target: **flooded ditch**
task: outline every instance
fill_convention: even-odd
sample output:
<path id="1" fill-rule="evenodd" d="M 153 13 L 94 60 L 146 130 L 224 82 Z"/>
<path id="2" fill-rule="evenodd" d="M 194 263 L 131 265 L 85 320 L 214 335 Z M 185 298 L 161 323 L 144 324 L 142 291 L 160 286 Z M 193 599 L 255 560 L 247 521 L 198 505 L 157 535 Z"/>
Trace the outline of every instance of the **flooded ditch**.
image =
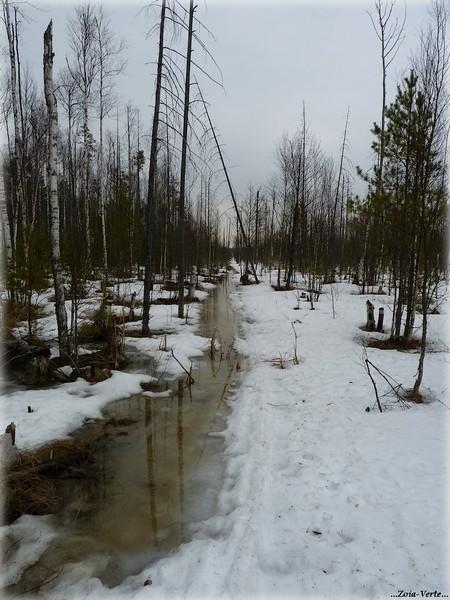
<path id="1" fill-rule="evenodd" d="M 196 383 L 186 386 L 186 376 L 166 382 L 167 392 L 153 397 L 142 394 L 110 403 L 104 410 L 105 421 L 97 421 L 83 427 L 76 435 L 82 437 L 102 432 L 95 444 L 93 458 L 58 483 L 63 508 L 50 518 L 59 534 L 35 564 L 26 569 L 19 583 L 7 590 L 18 596 L 38 587 L 59 573 L 65 564 L 82 562 L 84 571 L 110 587 L 117 585 L 127 576 L 138 573 L 146 566 L 190 539 L 199 523 L 214 515 L 223 472 L 223 437 L 217 433 L 224 429 L 227 411 L 226 394 L 232 382 L 237 359 L 233 346 L 237 325 L 228 297 L 230 282 L 226 280 L 213 290 L 202 306 L 200 334 L 210 339 L 216 330 L 220 333 L 221 349 L 211 357 L 209 351 L 194 360 L 192 374 Z M 137 354 L 129 370 L 143 373 L 146 359 Z"/>

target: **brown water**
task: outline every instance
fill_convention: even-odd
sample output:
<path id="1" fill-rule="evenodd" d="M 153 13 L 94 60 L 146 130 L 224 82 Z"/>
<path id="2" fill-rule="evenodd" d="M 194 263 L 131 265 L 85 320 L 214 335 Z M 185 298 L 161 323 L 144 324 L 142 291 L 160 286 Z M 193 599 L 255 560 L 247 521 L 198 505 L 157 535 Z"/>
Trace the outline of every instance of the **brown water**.
<path id="1" fill-rule="evenodd" d="M 208 353 L 194 361 L 193 376 L 195 383 L 188 388 L 184 378 L 168 382 L 170 395 L 155 397 L 140 395 L 111 403 L 104 411 L 106 419 L 114 419 L 97 445 L 95 462 L 82 470 L 80 477 L 66 480 L 63 485 L 64 509 L 52 518 L 61 535 L 44 553 L 36 564 L 25 571 L 20 584 L 14 587 L 14 593 L 24 593 L 55 574 L 68 562 L 82 562 L 90 574 L 99 578 L 108 586 L 116 586 L 128 575 L 139 573 L 145 566 L 175 549 L 183 542 L 189 540 L 201 522 L 214 515 L 223 472 L 223 438 L 220 434 L 227 411 L 226 394 L 232 383 L 237 357 L 233 349 L 236 324 L 228 302 L 229 281 L 225 281 L 214 290 L 202 307 L 201 334 L 210 338 L 216 328 L 221 336 L 221 348 L 212 359 Z M 143 359 L 138 356 L 131 370 L 142 372 Z"/>

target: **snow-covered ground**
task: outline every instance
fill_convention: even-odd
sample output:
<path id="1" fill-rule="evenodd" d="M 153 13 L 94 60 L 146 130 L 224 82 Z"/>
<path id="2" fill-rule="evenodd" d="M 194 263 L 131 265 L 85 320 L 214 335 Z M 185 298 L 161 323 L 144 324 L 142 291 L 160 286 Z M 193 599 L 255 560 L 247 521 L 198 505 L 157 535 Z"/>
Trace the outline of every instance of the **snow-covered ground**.
<path id="1" fill-rule="evenodd" d="M 243 358 L 238 384 L 230 400 L 232 408 L 224 433 L 226 450 L 226 473 L 215 517 L 205 522 L 191 542 L 182 545 L 178 550 L 110 591 L 82 564 L 68 565 L 46 593 L 54 598 L 210 598 L 293 597 L 312 598 L 387 598 L 399 591 L 450 593 L 449 580 L 448 445 L 449 402 L 448 383 L 448 324 L 446 314 L 429 316 L 433 352 L 426 355 L 424 389 L 429 402 L 403 410 L 395 405 L 381 414 L 374 408 L 373 387 L 363 367 L 363 350 L 360 340 L 369 336 L 358 327 L 365 321 L 365 300 L 369 297 L 376 307 L 392 302 L 387 296 L 361 296 L 346 282 L 333 286 L 336 318 L 333 318 L 329 286 L 312 312 L 303 300 L 298 311 L 295 292 L 274 292 L 266 281 L 258 286 L 237 286 L 231 301 L 242 316 L 242 333 L 236 345 Z M 369 360 L 407 387 L 412 387 L 419 354 L 367 348 Z M 293 364 L 294 328 L 298 336 L 298 365 Z M 42 535 L 51 542 L 47 524 L 43 520 Z M 146 579 L 151 579 L 152 585 L 143 586 Z M 197 352 L 203 349 L 193 341 Z"/>

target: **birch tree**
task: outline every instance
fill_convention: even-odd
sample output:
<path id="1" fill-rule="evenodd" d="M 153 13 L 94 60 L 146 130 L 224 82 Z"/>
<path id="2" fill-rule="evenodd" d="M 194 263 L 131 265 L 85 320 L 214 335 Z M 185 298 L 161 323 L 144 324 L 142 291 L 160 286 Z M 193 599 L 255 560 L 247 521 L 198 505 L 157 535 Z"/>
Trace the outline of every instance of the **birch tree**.
<path id="1" fill-rule="evenodd" d="M 90 183 L 92 140 L 89 128 L 89 111 L 93 102 L 94 85 L 98 72 L 98 55 L 96 45 L 96 18 L 93 7 L 88 3 L 77 8 L 75 16 L 69 23 L 69 44 L 72 51 L 72 59 L 71 63 L 67 60 L 67 65 L 77 86 L 82 107 L 83 153 L 82 188 L 85 224 L 86 252 L 87 263 L 91 264 L 91 237 L 90 214 Z"/>
<path id="2" fill-rule="evenodd" d="M 10 89 L 14 128 L 14 178 L 15 204 L 14 210 L 15 216 L 14 222 L 11 229 L 12 233 L 11 237 L 12 255 L 14 260 L 16 248 L 18 221 L 19 211 L 24 209 L 24 195 L 22 173 L 23 152 L 20 122 L 17 86 L 16 43 L 17 32 L 11 20 L 9 0 L 3 0 L 2 4 L 3 12 L 3 19 L 5 27 L 8 44 L 10 75 Z"/>
<path id="3" fill-rule="evenodd" d="M 57 103 L 53 83 L 53 49 L 52 22 L 51 20 L 44 34 L 43 70 L 44 74 L 44 91 L 48 115 L 48 172 L 50 219 L 50 241 L 52 265 L 55 293 L 55 303 L 60 353 L 69 353 L 70 349 L 67 325 L 67 316 L 65 308 L 64 285 L 61 266 L 59 208 L 57 171 L 58 163 L 58 124 Z"/>
<path id="4" fill-rule="evenodd" d="M 106 279 L 108 270 L 108 260 L 106 234 L 105 199 L 104 165 L 103 146 L 103 135 L 104 119 L 110 114 L 112 107 L 112 101 L 113 79 L 121 73 L 125 63 L 121 61 L 120 56 L 124 48 L 124 42 L 116 40 L 111 28 L 109 20 L 105 17 L 101 5 L 98 14 L 94 19 L 95 25 L 95 35 L 98 69 L 98 105 L 99 127 L 98 162 L 99 209 L 100 214 L 101 228 L 102 263 L 104 276 Z"/>

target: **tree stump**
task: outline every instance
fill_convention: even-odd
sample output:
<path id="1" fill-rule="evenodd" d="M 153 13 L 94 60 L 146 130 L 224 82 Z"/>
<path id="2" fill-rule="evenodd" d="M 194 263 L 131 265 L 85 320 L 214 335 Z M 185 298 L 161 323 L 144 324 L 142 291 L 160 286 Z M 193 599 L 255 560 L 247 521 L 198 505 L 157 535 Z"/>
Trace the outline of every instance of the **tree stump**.
<path id="1" fill-rule="evenodd" d="M 367 309 L 367 328 L 370 332 L 375 330 L 374 307 L 374 306 L 368 299 L 366 303 Z"/>
<path id="2" fill-rule="evenodd" d="M 384 313 L 384 309 L 382 306 L 379 310 L 378 316 L 377 329 L 378 332 L 382 332 L 383 330 Z"/>

